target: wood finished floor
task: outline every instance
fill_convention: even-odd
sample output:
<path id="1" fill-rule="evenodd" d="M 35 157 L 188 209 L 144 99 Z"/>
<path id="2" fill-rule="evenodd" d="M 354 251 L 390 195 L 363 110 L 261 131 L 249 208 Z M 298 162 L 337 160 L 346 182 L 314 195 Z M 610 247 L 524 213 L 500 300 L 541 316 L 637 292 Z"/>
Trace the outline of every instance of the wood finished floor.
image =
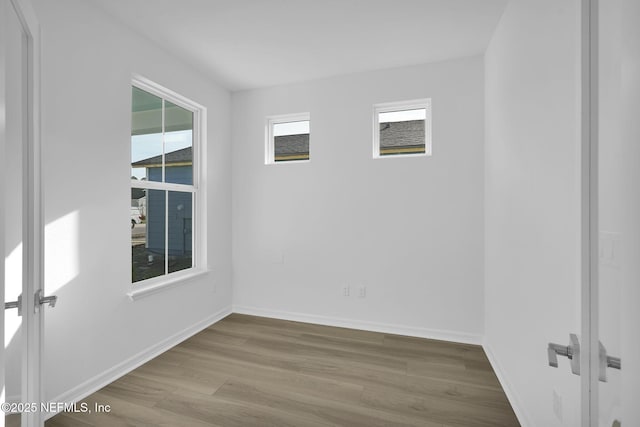
<path id="1" fill-rule="evenodd" d="M 443 426 L 472 427 L 520 426 L 481 347 L 378 333 L 233 314 L 147 363 L 85 399 L 91 409 L 95 403 L 111 405 L 111 413 L 60 413 L 46 422 L 46 427 L 191 426 L 296 426 L 364 426 Z"/>

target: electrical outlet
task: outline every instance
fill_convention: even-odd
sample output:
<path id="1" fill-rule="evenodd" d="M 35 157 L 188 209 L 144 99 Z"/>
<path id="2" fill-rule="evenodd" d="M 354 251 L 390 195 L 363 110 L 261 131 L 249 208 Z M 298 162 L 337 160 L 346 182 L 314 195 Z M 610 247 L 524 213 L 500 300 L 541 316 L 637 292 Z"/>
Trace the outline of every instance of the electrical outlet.
<path id="1" fill-rule="evenodd" d="M 348 297 L 350 294 L 350 287 L 348 286 L 344 286 L 343 289 L 343 296 Z"/>
<path id="2" fill-rule="evenodd" d="M 361 298 L 365 298 L 366 296 L 366 286 L 360 286 L 358 290 L 358 296 Z"/>
<path id="3" fill-rule="evenodd" d="M 562 398 L 555 389 L 554 391 L 553 389 L 553 410 L 556 417 L 560 422 L 563 422 L 563 417 Z"/>

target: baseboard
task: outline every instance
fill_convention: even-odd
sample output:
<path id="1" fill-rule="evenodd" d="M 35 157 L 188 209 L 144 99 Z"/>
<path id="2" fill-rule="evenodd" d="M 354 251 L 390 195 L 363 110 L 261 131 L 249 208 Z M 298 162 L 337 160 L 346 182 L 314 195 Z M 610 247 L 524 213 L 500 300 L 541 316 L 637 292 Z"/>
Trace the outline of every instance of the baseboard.
<path id="1" fill-rule="evenodd" d="M 489 361 L 515 413 L 518 420 L 522 427 L 526 427 L 533 426 L 532 419 L 515 390 L 508 380 L 491 347 L 486 341 L 482 345 Z"/>
<path id="2" fill-rule="evenodd" d="M 478 334 L 462 333 L 454 331 L 431 329 L 402 325 L 380 323 L 324 316 L 301 313 L 272 310 L 254 307 L 233 305 L 233 312 L 243 314 L 308 323 L 385 333 L 408 336 L 454 342 L 467 344 L 482 345 L 482 335 Z"/>
<path id="3" fill-rule="evenodd" d="M 232 311 L 230 307 L 226 307 L 176 334 L 120 363 L 90 379 L 68 391 L 52 399 L 51 402 L 76 402 L 86 397 L 138 367 L 154 358 L 178 344 L 229 315 Z M 57 413 L 49 413 L 45 415 L 45 419 L 49 419 Z"/>

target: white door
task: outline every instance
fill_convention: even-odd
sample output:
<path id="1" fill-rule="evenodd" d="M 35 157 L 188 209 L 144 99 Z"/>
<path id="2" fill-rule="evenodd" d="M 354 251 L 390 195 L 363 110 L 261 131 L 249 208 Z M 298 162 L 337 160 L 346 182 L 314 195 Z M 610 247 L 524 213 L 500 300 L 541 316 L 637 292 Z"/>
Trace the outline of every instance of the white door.
<path id="1" fill-rule="evenodd" d="M 597 104 L 593 119 L 596 125 L 597 163 L 594 168 L 595 224 L 597 232 L 597 251 L 593 254 L 594 277 L 598 279 L 593 290 L 598 303 L 591 314 L 594 338 L 592 345 L 592 412 L 591 426 L 607 427 L 614 426 L 640 426 L 640 269 L 640 127 L 640 35 L 638 24 L 640 17 L 640 3 L 636 0 L 600 0 L 597 5 L 597 37 L 593 37 L 597 50 L 597 62 L 593 66 Z"/>
<path id="2" fill-rule="evenodd" d="M 37 290 L 41 288 L 41 249 L 42 235 L 39 178 L 38 125 L 38 43 L 37 25 L 33 11 L 26 0 L 0 0 L 0 107 L 0 171 L 0 191 L 2 212 L 0 225 L 2 229 L 0 247 L 3 258 L 0 281 L 5 307 L 2 322 L 5 346 L 1 349 L 2 371 L 1 379 L 3 412 L 2 423 L 13 426 L 42 426 L 40 410 L 41 389 L 40 376 L 42 313 L 40 301 L 36 298 Z"/>

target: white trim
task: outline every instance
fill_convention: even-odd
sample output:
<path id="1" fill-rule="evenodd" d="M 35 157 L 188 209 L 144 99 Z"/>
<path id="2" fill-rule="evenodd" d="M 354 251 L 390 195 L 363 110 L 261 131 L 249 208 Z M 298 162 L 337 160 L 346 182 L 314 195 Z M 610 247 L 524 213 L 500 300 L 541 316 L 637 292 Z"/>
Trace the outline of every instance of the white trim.
<path id="1" fill-rule="evenodd" d="M 200 236 L 206 236 L 207 201 L 206 196 L 206 137 L 207 109 L 203 106 L 145 77 L 134 73 L 131 79 L 131 85 L 161 98 L 163 107 L 162 120 L 162 131 L 164 136 L 164 104 L 166 100 L 193 113 L 192 146 L 193 153 L 192 164 L 192 185 L 169 183 L 165 182 L 164 159 L 165 152 L 163 147 L 163 182 L 131 180 L 131 188 L 140 188 L 163 191 L 192 192 L 192 210 L 194 218 L 192 222 L 192 267 L 181 272 L 168 273 L 168 257 L 165 255 L 165 274 L 158 277 L 131 283 L 131 290 L 126 294 L 133 300 L 167 289 L 176 285 L 180 282 L 187 281 L 206 273 L 208 269 L 206 238 Z M 165 250 L 168 251 L 169 225 L 168 219 L 165 223 Z M 168 208 L 169 198 L 167 193 L 165 203 L 165 218 L 168 214 Z"/>
<path id="2" fill-rule="evenodd" d="M 193 280 L 209 273 L 209 270 L 200 270 L 192 268 L 149 279 L 139 282 L 142 285 L 136 285 L 131 291 L 126 294 L 133 301 L 155 294 L 159 292 Z"/>
<path id="3" fill-rule="evenodd" d="M 156 181 L 138 180 L 131 179 L 131 186 L 134 188 L 148 189 L 157 190 L 163 190 L 195 193 L 198 190 L 193 186 L 184 184 L 168 183 L 164 183 Z"/>
<path id="4" fill-rule="evenodd" d="M 529 413 L 526 409 L 526 405 L 522 403 L 523 401 L 516 392 L 516 388 L 512 386 L 497 359 L 489 343 L 485 340 L 482 346 L 494 372 L 495 373 L 504 392 L 521 426 L 526 427 L 534 426 L 531 415 Z"/>
<path id="5" fill-rule="evenodd" d="M 598 53 L 599 38 L 598 31 L 598 0 L 582 0 L 581 5 L 581 157 L 581 339 L 581 359 L 581 390 L 581 426 L 598 426 L 599 386 L 598 285 L 598 268 L 599 264 L 598 241 L 598 73 L 599 66 Z"/>
<path id="6" fill-rule="evenodd" d="M 265 119 L 265 165 L 303 163 L 309 163 L 311 159 L 311 117 L 310 112 L 302 112 L 304 113 L 299 113 L 276 115 L 267 116 Z M 296 160 L 275 162 L 275 140 L 273 132 L 273 126 L 276 124 L 296 122 L 300 122 L 303 121 L 309 121 L 309 159 L 305 160 Z"/>
<path id="7" fill-rule="evenodd" d="M 24 149 L 24 187 L 23 192 L 25 215 L 23 239 L 24 239 L 23 268 L 23 295 L 34 296 L 37 290 L 43 289 L 43 270 L 44 266 L 43 247 L 44 235 L 41 173 L 40 84 L 40 29 L 36 14 L 29 0 L 9 0 L 21 23 L 27 39 L 27 70 L 26 74 L 27 120 L 27 140 Z M 44 318 L 43 309 L 36 311 L 33 297 L 23 298 L 22 343 L 23 362 L 22 367 L 22 402 L 39 402 L 43 394 L 42 373 L 42 361 Z M 44 425 L 40 411 L 22 413 L 22 425 L 39 426 Z"/>
<path id="8" fill-rule="evenodd" d="M 243 314 L 308 323 L 376 332 L 415 337 L 477 345 L 482 345 L 482 334 L 465 333 L 454 331 L 423 328 L 419 327 L 403 325 L 372 322 L 353 319 L 349 319 L 293 312 L 274 310 L 255 307 L 233 305 L 233 312 Z"/>
<path id="9" fill-rule="evenodd" d="M 4 231 L 6 226 L 4 217 L 6 204 L 5 195 L 6 180 L 4 163 L 6 158 L 5 152 L 6 128 L 6 101 L 7 97 L 6 92 L 6 73 L 5 30 L 6 26 L 3 21 L 0 27 L 0 158 L 3 163 L 0 166 L 0 208 L 0 230 L 2 230 L 2 238 L 0 238 L 0 259 L 6 260 Z M 5 371 L 5 347 L 0 348 L 0 403 L 6 402 Z M 3 260 L 0 264 L 0 293 L 3 305 L 5 301 L 5 263 Z M 0 19 L 4 19 L 7 14 L 7 10 L 10 5 L 9 0 L 0 0 Z M 0 341 L 4 343 L 5 317 L 3 314 L 0 318 Z M 4 426 L 4 420 L 1 420 L 0 426 Z"/>
<path id="10" fill-rule="evenodd" d="M 132 85 L 137 87 L 154 95 L 164 98 L 168 98 L 172 103 L 195 113 L 198 110 L 206 110 L 206 107 L 174 91 L 154 82 L 154 81 L 139 74 L 133 73 L 131 79 Z"/>
<path id="11" fill-rule="evenodd" d="M 52 402 L 77 402 L 116 380 L 194 335 L 221 320 L 232 312 L 230 307 L 226 307 L 185 329 L 129 358 L 107 370 L 93 377 L 73 388 L 57 396 L 50 400 Z M 49 413 L 45 415 L 45 420 L 53 417 L 56 413 Z"/>
<path id="12" fill-rule="evenodd" d="M 427 157 L 432 155 L 432 98 L 425 98 L 423 99 L 417 99 L 413 100 L 379 103 L 373 105 L 373 159 L 417 157 Z M 425 153 L 414 153 L 387 155 L 380 155 L 380 132 L 379 113 L 403 111 L 418 109 L 425 109 L 426 113 L 425 122 Z"/>

